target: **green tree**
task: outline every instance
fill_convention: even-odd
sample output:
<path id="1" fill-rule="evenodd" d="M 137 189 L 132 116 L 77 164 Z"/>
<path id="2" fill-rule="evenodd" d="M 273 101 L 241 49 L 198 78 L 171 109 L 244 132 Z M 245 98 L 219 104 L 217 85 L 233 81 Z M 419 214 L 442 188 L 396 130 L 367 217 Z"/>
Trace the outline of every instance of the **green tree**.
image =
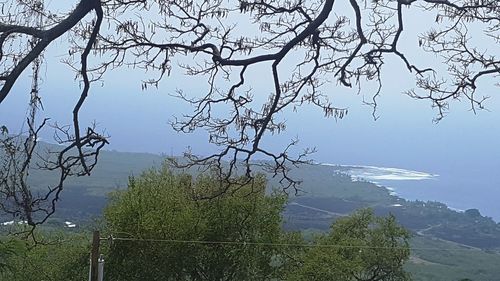
<path id="1" fill-rule="evenodd" d="M 13 270 L 12 264 L 12 260 L 15 259 L 16 255 L 21 254 L 23 247 L 22 243 L 19 241 L 10 239 L 12 240 L 0 240 L 0 276 L 4 275 L 8 273 Z"/>
<path id="2" fill-rule="evenodd" d="M 111 248 L 107 260 L 106 273 L 108 280 L 258 280 L 269 280 L 279 277 L 286 264 L 284 252 L 286 248 L 272 246 L 285 238 L 281 228 L 281 213 L 286 200 L 283 196 L 265 195 L 266 180 L 262 177 L 257 177 L 242 185 L 238 184 L 223 184 L 215 177 L 205 176 L 192 180 L 191 176 L 174 174 L 164 167 L 160 170 L 149 170 L 138 178 L 131 179 L 127 190 L 118 192 L 113 195 L 110 204 L 105 211 L 105 217 L 111 233 L 121 237 L 134 238 L 129 240 L 116 239 Z"/>
<path id="3" fill-rule="evenodd" d="M 50 241 L 50 243 L 40 243 L 36 245 L 29 241 L 13 240 L 11 249 L 15 249 L 15 255 L 11 255 L 8 261 L 8 270 L 0 273 L 0 280 L 19 281 L 30 281 L 34 280 L 43 281 L 79 281 L 88 279 L 89 262 L 90 244 L 84 235 L 58 234 L 40 234 L 43 241 Z"/>
<path id="4" fill-rule="evenodd" d="M 331 230 L 328 234 L 318 236 L 315 242 L 315 246 L 305 252 L 301 259 L 301 265 L 289 273 L 287 280 L 293 281 L 304 280 L 324 281 L 339 280 L 348 281 L 352 280 L 361 281 L 373 281 L 377 280 L 396 281 L 411 280 L 409 274 L 403 270 L 404 263 L 408 260 L 410 253 L 408 240 L 410 236 L 406 230 L 397 224 L 394 217 L 381 218 L 374 216 L 372 211 L 368 209 L 363 209 L 349 217 L 340 219 L 332 225 Z"/>

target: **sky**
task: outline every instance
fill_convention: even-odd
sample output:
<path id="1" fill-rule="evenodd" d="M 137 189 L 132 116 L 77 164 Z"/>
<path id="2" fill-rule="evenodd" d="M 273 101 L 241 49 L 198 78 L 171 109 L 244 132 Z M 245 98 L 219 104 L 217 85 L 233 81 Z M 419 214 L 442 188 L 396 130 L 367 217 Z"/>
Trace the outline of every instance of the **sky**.
<path id="1" fill-rule="evenodd" d="M 414 81 L 398 60 L 388 59 L 384 67 L 383 78 L 384 88 L 378 101 L 377 120 L 372 119 L 372 108 L 362 103 L 363 95 L 369 96 L 370 87 L 364 88 L 360 95 L 335 83 L 328 86 L 333 101 L 349 108 L 349 114 L 342 120 L 326 119 L 320 110 L 306 106 L 295 112 L 287 112 L 282 117 L 287 120 L 287 130 L 282 136 L 267 136 L 264 142 L 265 146 L 277 151 L 292 138 L 299 137 L 301 147 L 316 147 L 318 152 L 311 157 L 318 163 L 352 164 L 402 168 L 442 175 L 446 178 L 462 178 L 467 175 L 463 188 L 472 193 L 482 193 L 468 207 L 481 205 L 485 197 L 493 192 L 498 199 L 500 194 L 500 177 L 497 170 L 500 165 L 500 129 L 500 103 L 499 88 L 494 86 L 492 80 L 487 80 L 480 85 L 479 92 L 491 97 L 486 104 L 487 109 L 474 114 L 466 102 L 452 102 L 450 111 L 442 121 L 436 124 L 432 120 L 437 115 L 428 102 L 414 100 L 401 93 L 414 86 Z M 158 89 L 142 90 L 138 77 L 144 77 L 141 72 L 121 69 L 105 75 L 104 85 L 94 85 L 82 112 L 82 123 L 96 122 L 110 137 L 109 149 L 121 151 L 159 153 L 180 155 L 189 145 L 195 153 L 206 154 L 214 151 L 214 147 L 208 145 L 206 135 L 202 133 L 186 135 L 175 133 L 168 124 L 174 117 L 190 112 L 190 108 L 170 95 L 179 87 L 190 93 L 198 93 L 202 88 L 178 72 L 163 80 Z M 57 62 L 66 52 L 65 43 L 58 41 L 51 45 L 45 55 L 46 61 L 42 69 L 41 95 L 44 106 L 44 114 L 52 118 L 50 122 L 68 123 L 72 108 L 78 97 L 79 85 L 74 76 L 63 64 Z M 26 115 L 30 81 L 29 74 L 25 74 L 16 84 L 10 95 L 0 106 L 0 122 L 12 129 L 21 128 Z M 413 47 L 418 43 L 414 36 L 421 27 L 410 17 L 402 43 L 402 47 Z M 259 71 L 251 74 L 257 90 L 265 88 L 270 76 Z M 436 59 L 416 52 L 408 55 L 413 59 L 423 63 L 431 62 Z M 48 131 L 41 137 L 50 142 L 52 132 Z M 497 45 L 492 51 L 499 54 Z M 480 182 L 480 187 L 472 186 Z M 420 15 L 413 15 L 414 19 Z"/>

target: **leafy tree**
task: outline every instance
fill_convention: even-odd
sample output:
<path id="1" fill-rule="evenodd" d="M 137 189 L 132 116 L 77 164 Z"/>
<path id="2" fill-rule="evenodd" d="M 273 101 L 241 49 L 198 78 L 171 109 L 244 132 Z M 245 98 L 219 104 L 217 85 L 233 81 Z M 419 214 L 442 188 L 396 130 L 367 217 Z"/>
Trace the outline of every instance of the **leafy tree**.
<path id="1" fill-rule="evenodd" d="M 18 240 L 12 240 L 15 245 L 16 254 L 11 256 L 8 261 L 9 270 L 2 273 L 0 271 L 0 280 L 19 281 L 30 281 L 34 280 L 45 281 L 58 281 L 62 280 L 73 281 L 79 281 L 88 279 L 89 262 L 90 244 L 84 235 L 64 234 L 44 234 L 40 239 L 51 241 L 50 243 L 42 243 L 34 245 L 30 242 Z"/>
<path id="2" fill-rule="evenodd" d="M 202 176 L 193 181 L 190 176 L 174 174 L 164 167 L 160 170 L 149 170 L 141 176 L 130 180 L 128 189 L 114 194 L 105 212 L 105 217 L 111 233 L 126 240 L 115 239 L 109 251 L 106 273 L 108 280 L 271 280 L 280 276 L 286 262 L 285 248 L 273 246 L 273 243 L 281 243 L 285 237 L 281 229 L 281 213 L 285 201 L 284 197 L 275 195 L 269 196 L 265 194 L 266 183 L 263 177 L 257 177 L 241 186 L 221 186 L 221 181 L 211 176 Z"/>
<path id="3" fill-rule="evenodd" d="M 404 263 L 408 260 L 410 253 L 408 240 L 410 236 L 407 230 L 398 225 L 393 216 L 385 218 L 375 217 L 371 210 L 365 209 L 359 211 L 351 216 L 337 220 L 332 226 L 328 234 L 317 237 L 312 248 L 304 253 L 301 259 L 301 265 L 289 273 L 287 280 L 293 281 L 304 280 L 327 281 L 331 280 L 360 281 L 371 281 L 382 280 L 386 281 L 411 280 L 409 274 L 403 270 Z"/>
<path id="4" fill-rule="evenodd" d="M 22 254 L 23 244 L 16 240 L 11 240 L 13 239 L 8 240 L 2 239 L 0 242 L 0 276 L 5 275 L 13 269 L 12 264 L 12 260 L 18 255 Z"/>

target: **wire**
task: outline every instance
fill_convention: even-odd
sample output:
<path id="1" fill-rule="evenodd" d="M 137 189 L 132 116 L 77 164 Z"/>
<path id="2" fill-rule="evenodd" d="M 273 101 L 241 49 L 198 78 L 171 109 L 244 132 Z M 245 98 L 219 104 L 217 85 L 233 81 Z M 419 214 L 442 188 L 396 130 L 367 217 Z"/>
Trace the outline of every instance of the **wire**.
<path id="1" fill-rule="evenodd" d="M 134 238 L 127 238 L 110 236 L 110 241 L 125 241 L 148 242 L 156 242 L 180 244 L 193 244 L 216 245 L 260 246 L 279 247 L 291 247 L 314 248 L 333 248 L 356 249 L 374 249 L 409 250 L 413 251 L 417 250 L 426 251 L 459 251 L 482 250 L 474 247 L 466 248 L 462 248 L 446 249 L 433 247 L 423 248 L 416 247 L 414 248 L 378 246 L 358 245 L 325 244 L 288 243 L 257 242 L 237 241 L 217 241 L 195 240 L 160 239 Z"/>

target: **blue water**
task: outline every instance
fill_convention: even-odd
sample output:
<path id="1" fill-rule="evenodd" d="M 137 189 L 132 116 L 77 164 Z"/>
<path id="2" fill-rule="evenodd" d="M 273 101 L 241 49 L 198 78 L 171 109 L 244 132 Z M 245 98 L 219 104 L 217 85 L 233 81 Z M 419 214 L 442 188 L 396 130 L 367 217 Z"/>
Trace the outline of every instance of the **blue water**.
<path id="1" fill-rule="evenodd" d="M 392 187 L 397 194 L 403 198 L 412 200 L 437 201 L 444 203 L 450 207 L 455 209 L 462 210 L 473 208 L 479 209 L 482 215 L 491 217 L 498 222 L 500 221 L 500 212 L 499 203 L 500 185 L 496 182 L 477 177 L 471 178 L 471 177 L 456 175 L 441 175 L 435 179 L 416 181 L 390 181 L 384 180 L 378 182 L 382 185 Z"/>
<path id="2" fill-rule="evenodd" d="M 356 178 L 361 178 L 389 188 L 395 192 L 398 196 L 410 200 L 436 201 L 444 203 L 453 209 L 462 210 L 474 208 L 480 210 L 481 214 L 493 218 L 495 221 L 500 222 L 500 210 L 499 206 L 500 194 L 500 173 L 490 172 L 479 169 L 469 169 L 465 172 L 461 172 L 456 170 L 443 170 L 437 173 L 427 171 L 427 173 L 404 170 L 391 169 L 374 167 L 354 167 L 349 169 L 347 173 Z"/>

